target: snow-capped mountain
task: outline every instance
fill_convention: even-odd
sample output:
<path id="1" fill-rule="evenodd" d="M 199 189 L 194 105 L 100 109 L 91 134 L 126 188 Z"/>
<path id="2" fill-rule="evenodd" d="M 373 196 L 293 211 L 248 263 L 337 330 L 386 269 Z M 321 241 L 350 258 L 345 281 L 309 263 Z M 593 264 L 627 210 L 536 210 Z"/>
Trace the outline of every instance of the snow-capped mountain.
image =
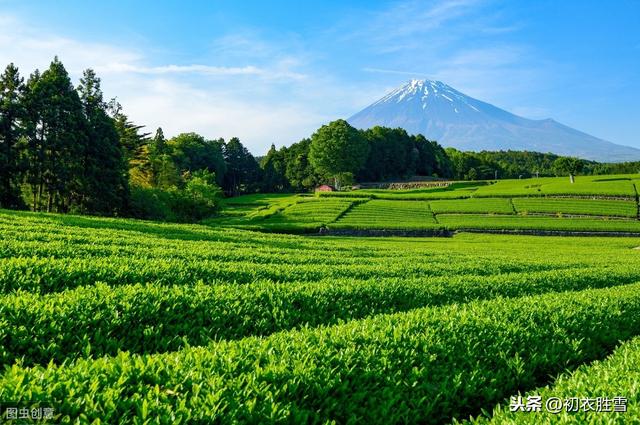
<path id="1" fill-rule="evenodd" d="M 603 162 L 640 161 L 640 149 L 615 144 L 568 127 L 551 119 L 532 120 L 521 117 L 489 104 L 470 97 L 439 81 L 421 80 L 412 80 L 348 119 L 353 126 L 364 129 L 378 125 L 389 127 L 400 127 L 412 134 L 422 134 L 429 139 L 438 141 L 444 146 L 450 146 L 463 150 L 479 151 L 484 150 L 523 150 L 572 156 Z"/>

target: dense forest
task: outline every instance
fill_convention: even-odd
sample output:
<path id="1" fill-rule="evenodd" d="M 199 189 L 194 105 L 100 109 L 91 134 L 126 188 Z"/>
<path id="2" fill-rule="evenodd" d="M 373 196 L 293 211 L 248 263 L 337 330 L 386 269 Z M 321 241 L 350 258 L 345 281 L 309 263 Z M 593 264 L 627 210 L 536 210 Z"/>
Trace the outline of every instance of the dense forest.
<path id="1" fill-rule="evenodd" d="M 236 196 L 244 193 L 310 191 L 322 182 L 344 187 L 356 182 L 378 182 L 409 179 L 415 176 L 469 180 L 584 174 L 633 173 L 640 172 L 640 163 L 605 164 L 535 152 L 462 152 L 452 148 L 445 148 L 421 135 L 410 135 L 402 129 L 378 127 L 359 131 L 343 120 L 337 120 L 321 127 L 309 138 L 279 149 L 274 146 L 258 161 L 237 138 L 210 140 L 196 133 L 183 133 L 167 139 L 159 127 L 153 135 L 129 120 L 116 100 L 105 100 L 100 87 L 100 80 L 92 69 L 87 69 L 75 88 L 62 62 L 55 58 L 44 72 L 35 71 L 25 80 L 13 64 L 8 65 L 0 77 L 0 207 L 6 208 L 113 215 L 176 221 L 191 221 L 210 215 L 217 207 L 222 196 Z"/>

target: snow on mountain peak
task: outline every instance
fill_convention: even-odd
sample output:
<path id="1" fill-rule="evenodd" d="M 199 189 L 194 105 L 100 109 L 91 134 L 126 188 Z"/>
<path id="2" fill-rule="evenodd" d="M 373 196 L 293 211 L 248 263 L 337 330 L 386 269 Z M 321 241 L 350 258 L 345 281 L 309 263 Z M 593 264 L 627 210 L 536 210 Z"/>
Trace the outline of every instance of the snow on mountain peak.
<path id="1" fill-rule="evenodd" d="M 440 81 L 424 79 L 412 79 L 353 116 L 348 121 L 357 128 L 369 128 L 376 125 L 392 127 L 401 127 L 413 134 L 422 134 L 445 145 L 465 150 L 523 150 L 554 153 L 604 161 L 615 161 L 640 159 L 640 150 L 624 146 L 617 145 L 570 128 L 552 120 L 530 120 L 516 115 L 492 105 L 470 97 Z"/>
<path id="2" fill-rule="evenodd" d="M 410 101 L 420 101 L 422 109 L 427 109 L 430 99 L 443 99 L 450 103 L 452 108 L 457 111 L 455 103 L 460 102 L 465 105 L 469 106 L 473 109 L 476 109 L 466 101 L 465 96 L 446 84 L 440 81 L 436 81 L 425 79 L 413 79 L 402 86 L 392 91 L 374 104 L 380 104 L 392 102 L 398 103 Z"/>
<path id="3" fill-rule="evenodd" d="M 477 108 L 472 104 L 473 99 L 468 97 L 442 82 L 425 79 L 413 79 L 408 82 L 377 101 L 374 105 L 378 105 L 388 103 L 395 103 L 414 102 L 419 103 L 421 109 L 427 111 L 431 106 L 445 102 L 446 108 L 450 109 L 453 113 L 458 114 L 463 110 L 468 110 L 474 112 L 479 112 Z"/>

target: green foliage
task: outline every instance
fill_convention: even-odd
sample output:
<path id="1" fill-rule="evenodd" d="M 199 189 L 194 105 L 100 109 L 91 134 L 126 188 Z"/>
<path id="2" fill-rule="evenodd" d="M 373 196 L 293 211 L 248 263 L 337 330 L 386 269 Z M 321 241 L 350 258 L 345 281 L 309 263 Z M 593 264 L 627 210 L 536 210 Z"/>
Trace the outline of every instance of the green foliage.
<path id="1" fill-rule="evenodd" d="M 330 173 L 326 167 L 313 166 L 310 160 L 311 140 L 306 139 L 288 148 L 270 150 L 260 168 L 254 158 L 236 137 L 225 144 L 223 140 L 210 141 L 195 133 L 183 133 L 167 141 L 161 128 L 151 140 L 142 126 L 131 122 L 115 99 L 107 103 L 103 100 L 99 79 L 92 69 L 86 70 L 75 93 L 64 68 L 57 58 L 42 76 L 37 70 L 27 82 L 24 96 L 15 104 L 24 110 L 24 132 L 27 148 L 26 163 L 30 163 L 23 177 L 18 163 L 21 155 L 14 147 L 4 157 L 15 165 L 6 164 L 4 188 L 11 186 L 12 205 L 17 206 L 19 199 L 19 183 L 26 177 L 32 197 L 30 203 L 33 210 L 86 212 L 111 215 L 130 214 L 140 216 L 141 189 L 182 190 L 186 182 L 182 174 L 203 170 L 213 172 L 227 194 L 235 196 L 260 190 L 274 191 L 309 190 L 330 178 L 350 184 L 368 157 L 368 151 L 377 152 L 369 159 L 371 170 L 381 165 L 375 163 L 381 152 L 389 149 L 401 156 L 386 164 L 388 171 L 395 175 L 409 176 L 415 173 L 449 175 L 448 159 L 437 143 L 428 141 L 421 136 L 408 136 L 403 130 L 376 129 L 368 141 L 356 130 L 340 119 L 316 132 L 335 145 L 317 150 L 316 157 L 320 158 L 320 152 L 333 152 L 335 169 Z M 129 185 L 136 188 L 131 213 L 129 209 Z M 67 118 L 49 125 L 48 121 L 59 114 Z M 164 217 L 166 212 L 160 211 L 156 214 L 144 213 L 145 217 Z M 402 163 L 402 171 L 393 171 L 396 165 Z M 55 93 L 63 93 L 63 97 L 50 97 Z M 156 202 L 162 196 L 156 193 Z"/>
<path id="2" fill-rule="evenodd" d="M 190 199 L 188 203 L 191 211 L 184 216 L 197 220 L 210 216 L 219 206 L 220 200 L 223 196 L 220 188 L 217 184 L 217 179 L 215 173 L 210 172 L 205 169 L 202 169 L 187 176 L 185 187 L 183 191 L 184 195 Z"/>
<path id="3" fill-rule="evenodd" d="M 91 69 L 85 71 L 76 91 L 73 86 L 66 69 L 56 57 L 42 74 L 36 70 L 24 86 L 15 66 L 10 65 L 0 79 L 0 138 L 2 145 L 0 152 L 0 206 L 11 207 L 25 207 L 21 192 L 29 193 L 29 204 L 33 210 L 62 211 L 75 211 L 102 214 L 122 214 L 127 201 L 128 189 L 125 166 L 119 138 L 114 121 L 107 113 L 108 106 L 103 100 L 99 79 Z M 28 187 L 21 187 L 25 182 Z"/>
<path id="4" fill-rule="evenodd" d="M 150 186 L 166 190 L 177 188 L 183 185 L 183 179 L 171 155 L 165 153 L 153 157 L 152 162 L 153 172 L 151 179 Z"/>
<path id="5" fill-rule="evenodd" d="M 27 368 L 16 366 L 6 371 L 0 383 L 0 391 L 5 397 L 29 402 L 46 400 L 59 406 L 59 413 L 76 418 L 81 412 L 87 419 L 128 423 L 142 418 L 141 405 L 153 418 L 168 415 L 179 419 L 260 422 L 278 419 L 299 422 L 314 422 L 359 420 L 374 423 L 397 422 L 407 418 L 424 423 L 439 423 L 479 413 L 482 407 L 497 403 L 520 388 L 533 388 L 564 368 L 595 359 L 614 347 L 619 340 L 636 335 L 640 326 L 640 290 L 637 284 L 632 286 L 571 293 L 477 302 L 440 308 L 427 308 L 390 316 L 384 315 L 327 328 L 307 329 L 277 334 L 265 339 L 249 338 L 236 342 L 221 342 L 205 348 L 187 348 L 176 353 L 139 356 L 121 353 L 114 357 L 79 361 L 67 365 Z"/>
<path id="6" fill-rule="evenodd" d="M 377 126 L 362 132 L 369 146 L 369 153 L 365 164 L 358 174 L 358 179 L 362 181 L 385 181 L 410 178 L 415 175 L 428 176 L 452 177 L 450 163 L 442 147 L 435 142 L 429 141 L 421 135 L 413 136 L 408 135 L 405 130 L 398 128 L 394 129 Z"/>
<path id="7" fill-rule="evenodd" d="M 464 199 L 473 196 L 479 187 L 487 185 L 489 182 L 455 182 L 443 187 L 438 187 L 415 189 L 363 189 L 346 192 L 325 192 L 319 193 L 319 197 L 346 197 L 359 198 L 366 197 L 374 199 L 403 200 L 418 200 L 441 199 Z"/>
<path id="8" fill-rule="evenodd" d="M 572 184 L 566 178 L 540 178 L 509 180 L 499 180 L 493 184 L 480 187 L 474 192 L 473 197 L 525 197 L 548 196 L 580 196 L 635 199 L 635 192 L 632 176 L 621 175 L 608 177 L 600 176 L 583 176 L 576 182 Z"/>
<path id="9" fill-rule="evenodd" d="M 272 144 L 267 154 L 262 160 L 260 164 L 262 171 L 262 190 L 265 192 L 284 192 L 290 190 L 291 184 L 287 179 L 286 175 L 287 163 L 286 151 L 282 150 L 280 151 L 276 150 L 275 145 Z"/>
<path id="10" fill-rule="evenodd" d="M 87 139 L 82 155 L 82 186 L 78 209 L 82 212 L 89 212 L 107 214 L 123 214 L 127 202 L 128 192 L 127 167 L 114 121 L 107 113 L 107 105 L 104 101 L 99 79 L 93 70 L 89 69 L 84 71 L 83 76 L 77 89 L 82 103 L 86 124 L 85 130 Z"/>
<path id="11" fill-rule="evenodd" d="M 578 215 L 612 216 L 636 218 L 638 214 L 638 206 L 634 201 L 616 200 L 582 199 L 560 198 L 513 198 L 513 204 L 518 212 L 523 213 L 571 214 Z"/>
<path id="12" fill-rule="evenodd" d="M 591 232 L 640 232 L 640 221 L 634 220 L 626 220 L 587 218 L 565 218 L 497 215 L 453 214 L 439 214 L 436 219 L 447 229 L 458 230 L 472 229 L 481 230 L 537 230 Z"/>
<path id="13" fill-rule="evenodd" d="M 144 188 L 135 186 L 131 188 L 131 194 L 128 212 L 132 217 L 146 219 L 172 222 L 177 221 L 177 217 L 170 207 L 172 203 L 171 195 L 167 190 L 158 189 Z"/>
<path id="14" fill-rule="evenodd" d="M 167 221 L 188 222 L 198 221 L 213 215 L 219 207 L 222 192 L 215 182 L 215 174 L 202 170 L 187 176 L 184 189 L 173 187 L 165 190 L 135 187 L 132 190 L 129 211 L 132 216 L 139 218 Z"/>
<path id="15" fill-rule="evenodd" d="M 169 422 L 269 422 L 273 421 L 402 423 L 404 417 L 422 423 L 440 423 L 479 415 L 514 394 L 549 384 L 553 376 L 603 357 L 621 341 L 636 336 L 640 327 L 640 283 L 636 238 L 553 238 L 461 234 L 451 238 L 308 238 L 193 225 L 176 225 L 130 220 L 0 211 L 0 365 L 0 399 L 52 404 L 67 420 L 133 423 L 147 417 Z M 318 220 L 321 214 L 346 217 L 360 206 L 416 208 L 413 217 L 427 211 L 427 201 L 363 201 L 260 194 L 226 200 L 237 207 L 266 208 L 281 204 L 282 210 L 264 219 L 286 214 L 299 220 Z M 193 173 L 194 188 L 214 183 L 214 175 Z M 353 205 L 351 210 L 342 210 L 342 203 Z M 637 375 L 626 367 L 626 375 Z"/>
<path id="16" fill-rule="evenodd" d="M 627 408 L 626 412 L 614 413 L 610 411 L 567 412 L 565 408 L 561 413 L 551 413 L 544 411 L 532 413 L 512 412 L 505 406 L 499 406 L 494 409 L 490 418 L 486 417 L 479 417 L 473 422 L 484 424 L 501 424 L 505 423 L 520 424 L 565 424 L 576 423 L 593 425 L 598 424 L 622 424 L 635 422 L 640 414 L 638 407 L 638 393 L 634 389 L 640 385 L 639 376 L 635 371 L 640 361 L 640 338 L 637 337 L 619 346 L 612 355 L 605 360 L 583 365 L 573 372 L 563 374 L 556 379 L 553 385 L 530 391 L 529 394 L 539 396 L 545 401 L 554 396 L 562 400 L 574 398 L 583 399 L 608 398 L 611 402 L 609 409 L 614 409 L 613 398 L 619 396 L 627 399 Z M 583 410 L 580 404 L 578 410 Z"/>
<path id="17" fill-rule="evenodd" d="M 309 228 L 314 230 L 334 221 L 350 207 L 352 203 L 346 200 L 321 200 L 313 199 L 301 200 L 268 217 L 262 224 L 267 228 L 274 229 L 286 229 L 289 225 L 298 228 L 302 225 L 302 227 Z"/>
<path id="18" fill-rule="evenodd" d="M 30 162 L 34 164 L 30 169 L 30 180 L 33 196 L 33 206 L 35 210 L 44 209 L 48 211 L 67 211 L 79 203 L 78 194 L 83 192 L 83 183 L 82 176 L 84 172 L 83 158 L 88 139 L 85 131 L 86 123 L 82 104 L 66 70 L 57 57 L 51 63 L 49 68 L 40 75 L 36 73 L 27 85 L 29 91 L 28 102 L 32 121 L 27 153 Z"/>
<path id="19" fill-rule="evenodd" d="M 255 194 L 251 194 L 238 196 L 239 197 L 228 198 L 224 200 L 224 204 L 227 205 L 256 206 L 261 207 L 268 206 L 274 203 L 277 203 L 285 199 L 296 197 L 296 195 L 287 194 L 269 193 L 266 194 L 262 193 Z"/>
<path id="20" fill-rule="evenodd" d="M 364 164 L 369 148 L 366 140 L 358 130 L 352 127 L 345 120 L 337 120 L 323 126 L 312 135 L 309 153 L 309 160 L 312 166 L 319 172 L 334 177 L 336 185 L 339 185 L 338 175 L 342 173 L 356 173 Z"/>
<path id="21" fill-rule="evenodd" d="M 408 178 L 416 174 L 418 164 L 419 154 L 412 138 L 402 129 L 394 129 L 377 126 L 367 130 L 362 133 L 369 146 L 369 152 L 366 163 L 361 171 L 360 175 L 364 181 L 384 181 L 392 179 L 399 179 Z"/>
<path id="22" fill-rule="evenodd" d="M 24 84 L 15 66 L 9 65 L 0 79 L 0 142 L 0 206 L 20 208 L 27 202 L 34 211 L 78 212 L 106 215 L 129 215 L 129 187 L 182 191 L 186 185 L 185 174 L 205 170 L 215 174 L 219 184 L 230 197 L 260 191 L 285 192 L 310 191 L 320 183 L 329 182 L 349 186 L 352 182 L 406 179 L 419 175 L 472 180 L 539 175 L 609 172 L 616 170 L 637 171 L 637 164 L 604 164 L 553 155 L 528 152 L 461 152 L 451 148 L 444 150 L 437 142 L 427 140 L 423 135 L 408 135 L 405 130 L 376 127 L 363 131 L 357 130 L 341 119 L 319 128 L 312 137 L 278 150 L 273 146 L 259 164 L 236 137 L 229 140 L 208 140 L 195 133 L 183 133 L 167 141 L 160 127 L 152 139 L 142 126 L 129 121 L 116 99 L 104 102 L 99 79 L 93 70 L 87 69 L 75 90 L 62 63 L 56 58 L 43 74 L 36 70 Z M 568 189 L 565 184 L 547 185 L 544 191 L 531 187 L 504 191 L 504 185 L 496 186 L 496 192 L 478 190 L 475 195 L 486 196 L 570 194 L 636 197 L 632 181 L 618 191 L 611 190 L 617 183 L 597 185 L 600 191 L 593 191 L 591 182 L 582 177 L 575 188 Z M 366 194 L 367 197 L 385 199 L 455 199 L 473 197 L 475 189 L 460 190 L 443 190 Z M 144 216 L 167 216 L 164 212 Z M 139 216 L 139 204 L 132 213 Z"/>
<path id="23" fill-rule="evenodd" d="M 261 170 L 259 165 L 246 147 L 244 147 L 238 138 L 233 138 L 225 144 L 223 149 L 226 166 L 226 172 L 224 178 L 223 188 L 226 194 L 234 196 L 244 193 L 250 193 L 256 191 L 259 187 L 259 182 L 261 175 Z"/>
<path id="24" fill-rule="evenodd" d="M 403 130 L 376 127 L 370 130 L 359 131 L 368 146 L 366 160 L 358 172 L 349 171 L 332 175 L 325 170 L 312 166 L 309 160 L 311 140 L 305 139 L 288 147 L 284 147 L 279 150 L 272 147 L 261 164 L 265 174 L 265 183 L 264 190 L 277 191 L 307 191 L 316 187 L 321 183 L 337 179 L 347 186 L 354 181 L 377 181 L 406 178 L 414 175 L 451 177 L 451 164 L 443 148 L 435 142 L 426 140 L 422 135 L 410 136 Z"/>
<path id="25" fill-rule="evenodd" d="M 569 175 L 571 183 L 574 183 L 574 176 L 582 170 L 584 166 L 583 162 L 579 158 L 564 157 L 560 157 L 553 162 L 553 168 L 558 175 Z"/>
<path id="26" fill-rule="evenodd" d="M 224 142 L 221 140 L 207 140 L 203 137 L 195 133 L 182 133 L 167 142 L 164 149 L 156 149 L 160 154 L 163 152 L 170 153 L 172 159 L 179 173 L 190 172 L 194 172 L 200 170 L 205 170 L 219 176 L 216 180 L 217 184 L 222 184 L 226 169 L 225 160 L 223 154 L 223 148 Z"/>
<path id="27" fill-rule="evenodd" d="M 538 177 L 545 177 L 557 175 L 558 171 L 554 162 L 562 158 L 561 163 L 568 159 L 554 154 L 523 151 L 502 151 L 462 152 L 453 148 L 447 148 L 446 153 L 452 164 L 454 178 L 467 180 L 483 179 L 487 180 L 496 178 L 507 179 Z M 578 160 L 578 166 L 588 174 L 599 174 L 598 170 L 604 170 L 594 161 Z M 632 172 L 637 172 L 636 168 Z"/>
<path id="28" fill-rule="evenodd" d="M 156 155 L 161 155 L 166 154 L 168 150 L 167 146 L 167 142 L 163 132 L 162 128 L 158 127 L 155 134 L 151 142 L 151 151 Z"/>
<path id="29" fill-rule="evenodd" d="M 473 199 L 455 200 L 436 200 L 429 203 L 431 209 L 435 214 L 458 213 L 474 213 L 497 214 L 514 214 L 514 208 L 509 199 L 505 198 L 471 198 Z"/>
<path id="30" fill-rule="evenodd" d="M 323 176 L 318 173 L 313 167 L 309 159 L 309 155 L 311 143 L 311 139 L 304 139 L 288 148 L 282 148 L 286 156 L 286 168 L 285 175 L 293 190 L 299 191 L 304 190 L 309 190 L 315 187 L 323 180 Z"/>
<path id="31" fill-rule="evenodd" d="M 114 100 L 110 103 L 109 107 L 114 118 L 116 127 L 125 158 L 130 170 L 136 170 L 143 175 L 151 173 L 150 166 L 148 162 L 148 146 L 150 133 L 144 133 L 140 131 L 145 127 L 142 125 L 137 125 L 130 121 L 127 116 L 123 114 L 121 106 Z"/>
<path id="32" fill-rule="evenodd" d="M 266 281 L 256 281 L 248 285 L 220 284 L 214 285 L 197 282 L 192 285 L 135 284 L 110 287 L 102 283 L 44 296 L 28 293 L 10 294 L 2 297 L 3 327 L 0 331 L 0 343 L 5 349 L 0 364 L 9 364 L 20 358 L 27 364 L 46 364 L 52 359 L 57 362 L 78 358 L 90 348 L 92 356 L 113 355 L 124 348 L 129 352 L 146 353 L 174 351 L 188 344 L 192 346 L 205 345 L 215 340 L 238 339 L 253 335 L 265 335 L 302 326 L 318 326 L 385 313 L 404 311 L 420 307 L 491 298 L 619 285 L 640 280 L 640 271 L 621 268 L 613 272 L 603 273 L 597 269 L 563 271 L 559 270 L 492 276 L 475 276 L 471 275 L 406 279 L 391 278 L 356 281 L 347 279 L 279 284 Z M 33 339 L 52 342 L 34 346 Z"/>
<path id="33" fill-rule="evenodd" d="M 294 285 L 259 281 L 246 285 L 197 283 L 188 286 L 159 284 L 108 286 L 102 283 L 44 296 L 28 293 L 9 294 L 2 297 L 3 327 L 0 331 L 0 345 L 4 356 L 0 364 L 8 364 L 21 357 L 26 364 L 47 364 L 51 359 L 60 362 L 81 356 L 90 344 L 92 356 L 114 355 L 120 350 L 142 353 L 173 351 L 186 345 L 205 345 L 214 340 L 235 339 L 253 335 L 268 335 L 278 331 L 303 326 L 318 326 L 377 314 L 408 310 L 420 307 L 491 298 L 619 285 L 640 280 L 640 273 L 632 268 L 621 268 L 604 273 L 597 269 L 532 272 L 526 274 L 527 287 L 521 284 L 524 275 L 519 273 L 491 276 L 470 275 L 422 278 L 392 278 L 357 281 L 344 279 L 313 282 L 298 282 Z M 132 299 L 144 299 L 143 303 L 131 304 Z M 51 342 L 34 345 L 33 340 Z M 325 309 L 330 302 L 334 307 Z"/>
<path id="34" fill-rule="evenodd" d="M 22 152 L 25 133 L 25 122 L 27 114 L 24 104 L 25 90 L 24 81 L 15 65 L 11 62 L 0 77 L 0 207 L 7 208 L 23 208 L 24 204 L 20 192 L 20 186 L 23 169 Z"/>
<path id="35" fill-rule="evenodd" d="M 333 229 L 347 228 L 352 229 L 425 229 L 438 227 L 427 202 L 419 201 L 404 201 L 373 200 L 357 204 L 335 223 L 328 226 Z"/>
<path id="36" fill-rule="evenodd" d="M 614 176 L 610 178 L 583 176 L 578 183 L 572 184 L 561 178 L 546 178 L 519 180 L 504 180 L 496 182 L 460 182 L 444 187 L 404 190 L 371 189 L 318 193 L 313 209 L 330 211 L 337 199 L 354 203 L 341 214 L 328 214 L 317 220 L 313 219 L 314 211 L 306 212 L 298 216 L 284 213 L 294 201 L 282 206 L 280 199 L 261 195 L 259 205 L 248 201 L 243 205 L 261 209 L 255 212 L 233 210 L 228 215 L 234 216 L 233 220 L 221 220 L 217 223 L 253 229 L 288 232 L 314 232 L 325 226 L 330 229 L 423 230 L 542 230 L 592 232 L 636 232 L 640 230 L 637 220 L 638 206 L 634 193 L 633 176 Z M 590 218 L 572 216 L 595 216 Z"/>

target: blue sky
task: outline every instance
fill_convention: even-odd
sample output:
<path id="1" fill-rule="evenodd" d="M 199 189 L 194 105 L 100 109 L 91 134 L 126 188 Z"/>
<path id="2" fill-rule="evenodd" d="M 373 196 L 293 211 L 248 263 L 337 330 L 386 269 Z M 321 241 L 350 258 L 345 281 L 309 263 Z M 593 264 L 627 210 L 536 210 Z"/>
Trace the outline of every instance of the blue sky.
<path id="1" fill-rule="evenodd" d="M 0 65 L 15 62 L 26 76 L 35 68 L 44 68 L 57 53 L 76 81 L 83 68 L 93 67 L 102 79 L 106 96 L 117 96 L 130 118 L 152 130 L 161 125 L 168 136 L 191 130 L 212 138 L 238 136 L 256 154 L 263 154 L 271 143 L 285 146 L 311 134 L 320 125 L 337 118 L 346 118 L 411 78 L 436 78 L 467 94 L 531 119 L 550 118 L 612 142 L 640 147 L 640 1 L 506 1 L 488 0 L 378 1 L 176 1 L 28 1 L 0 0 Z"/>

